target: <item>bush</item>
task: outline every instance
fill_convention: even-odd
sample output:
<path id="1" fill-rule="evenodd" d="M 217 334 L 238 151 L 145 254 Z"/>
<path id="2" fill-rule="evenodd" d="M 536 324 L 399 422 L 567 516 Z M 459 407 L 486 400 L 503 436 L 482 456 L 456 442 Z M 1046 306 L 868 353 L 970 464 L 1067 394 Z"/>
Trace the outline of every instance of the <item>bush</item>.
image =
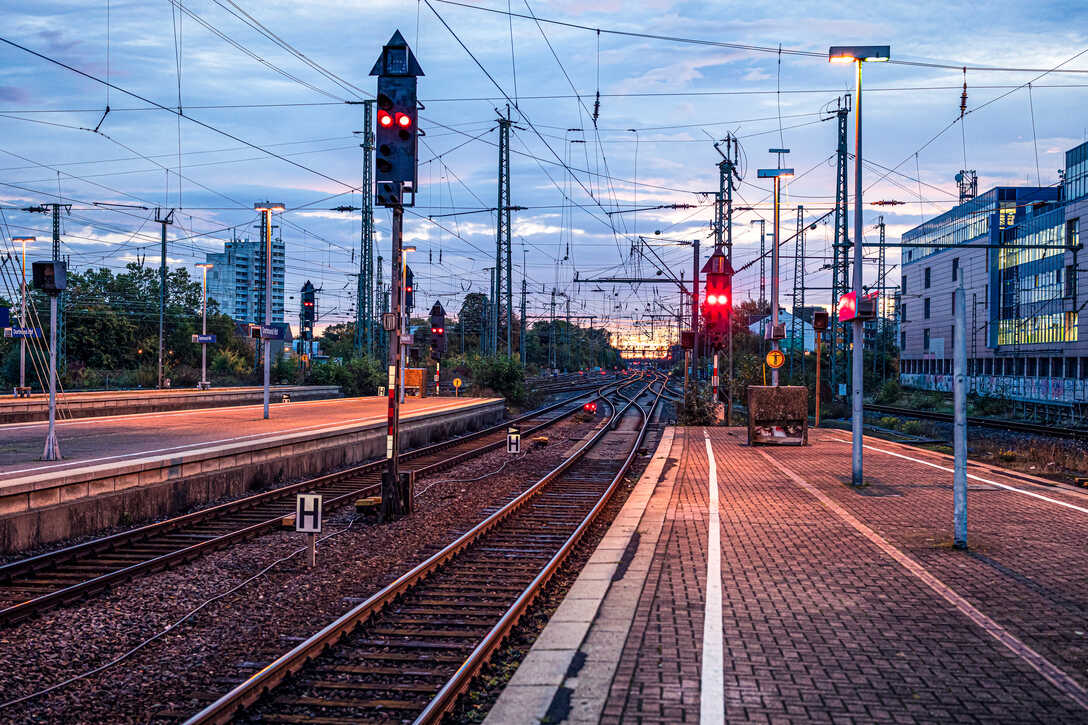
<path id="1" fill-rule="evenodd" d="M 922 422 L 918 420 L 908 420 L 903 422 L 900 430 L 905 434 L 917 436 L 923 434 L 923 429 Z"/>
<path id="2" fill-rule="evenodd" d="M 247 374 L 250 369 L 250 364 L 248 360 L 239 354 L 229 350 L 223 350 L 218 352 L 213 356 L 209 366 L 212 372 L 220 375 L 224 375 L 234 377 L 241 377 Z"/>
<path id="3" fill-rule="evenodd" d="M 316 363 L 311 370 L 307 380 L 308 384 L 317 385 L 339 385 L 344 396 L 353 397 L 376 394 L 378 386 L 385 385 L 386 370 L 376 359 L 365 357 L 349 359 L 344 365 L 327 362 Z"/>
<path id="4" fill-rule="evenodd" d="M 892 404 L 898 402 L 903 393 L 902 389 L 898 381 L 894 379 L 889 379 L 884 382 L 877 392 L 874 397 L 875 402 L 883 404 Z"/>
<path id="5" fill-rule="evenodd" d="M 472 379 L 472 393 L 477 394 L 496 393 L 513 405 L 522 405 L 527 398 L 523 367 L 515 360 L 502 356 L 472 357 L 465 361 Z"/>
<path id="6" fill-rule="evenodd" d="M 704 384 L 695 384 L 690 386 L 685 397 L 684 405 L 678 414 L 678 424 L 688 426 L 704 426 L 716 424 L 715 405 L 710 387 Z"/>

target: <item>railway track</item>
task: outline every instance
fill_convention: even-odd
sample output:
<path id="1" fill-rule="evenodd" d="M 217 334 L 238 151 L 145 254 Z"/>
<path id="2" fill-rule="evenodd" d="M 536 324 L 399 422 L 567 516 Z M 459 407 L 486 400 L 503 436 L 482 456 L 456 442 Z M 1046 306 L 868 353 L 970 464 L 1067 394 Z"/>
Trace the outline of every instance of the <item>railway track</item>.
<path id="1" fill-rule="evenodd" d="M 1082 441 L 1088 441 L 1088 430 L 1077 429 L 982 417 L 968 417 L 967 422 L 969 426 L 986 428 Z M 868 412 L 951 423 L 955 421 L 952 413 L 919 410 L 874 404 L 866 404 L 863 409 Z"/>
<path id="2" fill-rule="evenodd" d="M 624 395 L 622 385 L 605 403 L 611 410 L 609 421 L 570 457 L 527 490 L 449 545 L 267 666 L 185 722 L 189 725 L 230 722 L 236 718 L 262 722 L 305 723 L 438 722 L 449 712 L 599 514 L 634 461 L 662 393 L 663 381 L 656 375 L 634 395 Z M 630 412 L 641 416 L 636 435 L 611 432 Z M 636 401 L 645 393 L 654 399 L 646 409 Z"/>
<path id="3" fill-rule="evenodd" d="M 12 624 L 47 609 L 84 598 L 139 575 L 171 568 L 214 551 L 280 528 L 284 517 L 294 512 L 294 494 L 302 492 L 321 493 L 326 511 L 355 502 L 356 498 L 379 493 L 383 458 L 359 466 L 249 496 L 203 510 L 0 566 L 0 625 Z M 587 393 L 580 393 L 510 421 L 471 434 L 404 453 L 401 460 L 420 475 L 435 473 L 505 444 L 507 425 L 518 423 L 523 435 L 529 436 L 581 410 L 571 402 L 586 399 Z M 597 388 L 594 398 L 627 381 L 618 381 Z"/>

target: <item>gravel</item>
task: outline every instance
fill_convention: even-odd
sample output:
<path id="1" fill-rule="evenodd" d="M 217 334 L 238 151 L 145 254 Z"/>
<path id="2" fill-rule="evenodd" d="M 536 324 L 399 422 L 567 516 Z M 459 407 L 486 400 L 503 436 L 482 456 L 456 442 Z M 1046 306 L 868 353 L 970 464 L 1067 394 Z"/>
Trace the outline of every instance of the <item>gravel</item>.
<path id="1" fill-rule="evenodd" d="M 511 461 L 504 451 L 494 451 L 428 478 L 417 479 L 417 513 L 403 520 L 380 526 L 358 522 L 319 546 L 317 568 L 309 569 L 301 555 L 275 566 L 268 574 L 211 603 L 176 628 L 113 667 L 36 698 L 3 709 L 2 722 L 169 722 L 185 718 L 446 544 L 557 465 L 573 442 L 585 436 L 595 424 L 570 420 L 547 431 L 550 444 Z M 54 610 L 0 632 L 0 670 L 10 674 L 0 681 L 0 700 L 7 702 L 100 667 L 159 633 L 211 598 L 222 594 L 305 545 L 304 539 L 292 531 L 265 536 L 166 572 L 145 576 L 79 604 Z M 346 528 L 355 514 L 346 509 L 326 517 L 326 534 Z M 462 483 L 495 471 L 507 463 L 498 475 Z"/>

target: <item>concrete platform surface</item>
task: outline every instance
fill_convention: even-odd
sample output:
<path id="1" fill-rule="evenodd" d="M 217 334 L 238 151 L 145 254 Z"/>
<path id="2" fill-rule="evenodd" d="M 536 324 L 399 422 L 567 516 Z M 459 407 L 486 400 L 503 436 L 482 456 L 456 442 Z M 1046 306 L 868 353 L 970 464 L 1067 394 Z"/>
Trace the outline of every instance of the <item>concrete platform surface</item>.
<path id="1" fill-rule="evenodd" d="M 271 404 L 269 420 L 263 419 L 263 404 L 58 421 L 56 426 L 63 462 L 40 462 L 48 423 L 0 424 L 0 492 L 19 477 L 84 467 L 92 464 L 115 463 L 148 456 L 175 455 L 194 448 L 252 440 L 271 435 L 318 430 L 334 426 L 384 421 L 387 413 L 387 398 L 374 396 Z M 402 409 L 403 415 L 450 410 L 480 402 L 472 398 L 408 398 Z"/>
<path id="2" fill-rule="evenodd" d="M 207 390 L 186 389 L 99 391 L 58 393 L 57 418 L 65 419 L 241 405 L 263 402 L 263 386 L 211 388 Z M 0 397 L 0 424 L 48 420 L 48 394 L 36 394 L 26 398 Z M 341 396 L 340 386 L 290 385 L 271 386 L 272 399 L 280 400 L 285 393 L 295 401 L 337 398 Z"/>
<path id="3" fill-rule="evenodd" d="M 809 447 L 748 448 L 743 429 L 677 428 L 668 455 L 659 449 L 642 480 L 587 567 L 497 702 L 489 722 L 647 723 L 786 722 L 1088 722 L 1088 494 L 992 466 L 969 465 L 969 550 L 952 548 L 951 460 L 946 456 L 876 439 L 865 439 L 866 487 L 850 487 L 850 437 L 841 431 L 812 430 Z"/>
<path id="4" fill-rule="evenodd" d="M 300 480 L 382 457 L 386 449 L 387 399 L 377 397 L 278 404 L 272 407 L 270 420 L 263 420 L 263 405 L 66 421 L 57 426 L 61 450 L 67 459 L 59 462 L 36 461 L 47 429 L 42 423 L 0 426 L 7 447 L 0 447 L 0 552 L 12 552 L 117 526 L 153 520 L 211 501 L 286 482 Z M 409 400 L 401 409 L 401 444 L 404 449 L 432 443 L 500 422 L 506 413 L 503 399 L 434 398 Z"/>

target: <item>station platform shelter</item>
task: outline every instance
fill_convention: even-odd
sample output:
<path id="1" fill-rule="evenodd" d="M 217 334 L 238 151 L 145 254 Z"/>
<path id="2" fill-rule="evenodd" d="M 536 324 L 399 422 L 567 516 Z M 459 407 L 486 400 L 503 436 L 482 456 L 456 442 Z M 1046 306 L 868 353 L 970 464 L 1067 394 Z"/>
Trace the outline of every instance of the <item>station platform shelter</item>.
<path id="1" fill-rule="evenodd" d="M 487 723 L 954 722 L 1017 723 L 1085 723 L 1088 715 L 1088 492 L 988 465 L 969 465 L 969 547 L 965 550 L 952 547 L 952 461 L 947 455 L 866 437 L 864 488 L 850 486 L 850 433 L 836 430 L 813 430 L 805 447 L 749 447 L 742 428 L 668 428 L 646 471 L 588 563 L 491 710 Z"/>

